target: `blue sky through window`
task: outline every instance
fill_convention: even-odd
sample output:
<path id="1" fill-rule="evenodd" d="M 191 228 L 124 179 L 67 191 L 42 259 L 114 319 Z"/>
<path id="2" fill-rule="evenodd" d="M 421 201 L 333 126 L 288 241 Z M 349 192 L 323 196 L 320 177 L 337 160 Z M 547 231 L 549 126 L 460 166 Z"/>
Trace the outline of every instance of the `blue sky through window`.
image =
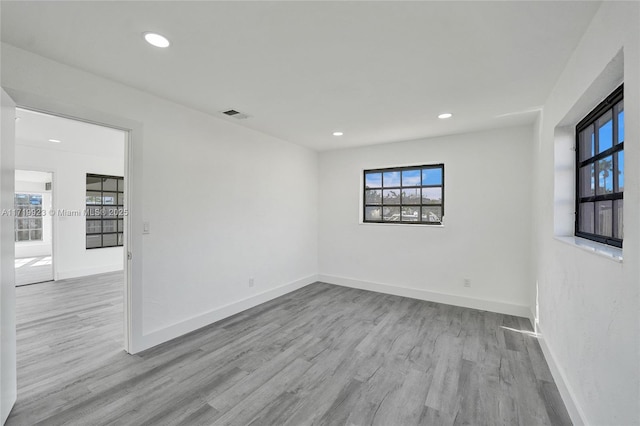
<path id="1" fill-rule="evenodd" d="M 398 171 L 395 171 L 391 172 L 387 172 L 383 173 L 383 184 L 385 187 L 400 186 L 400 172 Z"/>
<path id="2" fill-rule="evenodd" d="M 619 143 L 624 141 L 624 132 L 625 128 L 624 123 L 624 110 L 619 112 L 618 117 L 618 140 L 617 142 Z"/>
<path id="3" fill-rule="evenodd" d="M 365 186 L 369 188 L 380 188 L 382 185 L 382 174 L 380 173 L 367 173 L 365 177 Z"/>
<path id="4" fill-rule="evenodd" d="M 599 141 L 599 152 L 602 152 L 612 147 L 613 145 L 613 124 L 612 120 L 608 120 L 604 125 L 599 128 L 599 135 L 598 133 Z"/>
<path id="5" fill-rule="evenodd" d="M 421 182 L 420 170 L 408 170 L 402 172 L 402 185 L 405 186 L 420 186 Z"/>
<path id="6" fill-rule="evenodd" d="M 442 174 L 441 169 L 437 168 L 438 169 L 423 169 L 422 173 L 422 177 L 423 185 L 442 185 Z"/>

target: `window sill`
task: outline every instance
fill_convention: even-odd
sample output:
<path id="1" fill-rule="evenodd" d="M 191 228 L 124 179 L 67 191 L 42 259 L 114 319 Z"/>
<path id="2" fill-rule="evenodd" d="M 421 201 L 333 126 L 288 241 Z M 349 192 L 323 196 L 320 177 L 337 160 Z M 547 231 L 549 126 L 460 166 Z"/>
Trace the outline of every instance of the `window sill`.
<path id="1" fill-rule="evenodd" d="M 574 236 L 555 236 L 554 238 L 559 241 L 606 258 L 619 263 L 623 263 L 623 250 L 616 247 L 610 246 Z"/>
<path id="2" fill-rule="evenodd" d="M 409 223 L 403 223 L 391 222 L 387 223 L 381 222 L 383 223 L 375 222 L 359 222 L 359 225 L 372 226 L 403 226 L 423 228 L 445 228 L 445 224 L 435 225 L 437 224 L 430 225 L 432 224 Z"/>

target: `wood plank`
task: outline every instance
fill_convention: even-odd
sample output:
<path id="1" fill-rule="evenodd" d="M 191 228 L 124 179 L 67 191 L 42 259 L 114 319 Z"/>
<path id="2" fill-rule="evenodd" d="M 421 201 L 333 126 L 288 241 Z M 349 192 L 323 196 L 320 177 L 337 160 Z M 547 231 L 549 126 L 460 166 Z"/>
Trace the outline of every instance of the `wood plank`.
<path id="1" fill-rule="evenodd" d="M 495 425 L 563 425 L 571 423 L 537 341 L 526 319 L 320 283 L 305 287 L 134 356 L 122 352 L 122 273 L 115 273 L 17 288 L 18 376 L 18 401 L 6 425 L 110 424 L 163 425 L 245 424 L 252 425 L 421 425 L 488 424 Z"/>

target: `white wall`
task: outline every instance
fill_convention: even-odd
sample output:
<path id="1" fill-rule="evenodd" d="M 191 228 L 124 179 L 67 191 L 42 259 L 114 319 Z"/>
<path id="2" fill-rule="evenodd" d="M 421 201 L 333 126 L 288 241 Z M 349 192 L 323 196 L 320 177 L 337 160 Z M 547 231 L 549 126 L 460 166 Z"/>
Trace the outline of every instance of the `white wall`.
<path id="1" fill-rule="evenodd" d="M 124 176 L 124 133 L 103 147 L 92 152 L 77 152 L 52 149 L 31 145 L 26 141 L 20 140 L 20 133 L 16 133 L 16 168 L 22 170 L 53 171 L 54 210 L 69 210 L 82 212 L 86 206 L 86 173 L 120 176 Z M 54 267 L 55 279 L 63 279 L 122 270 L 124 258 L 122 247 L 114 247 L 86 250 L 86 216 L 56 216 L 52 220 L 55 228 L 54 249 Z M 122 155 L 103 155 L 112 152 L 118 152 Z"/>
<path id="2" fill-rule="evenodd" d="M 47 256 L 52 254 L 52 217 L 48 214 L 42 216 L 42 241 L 21 241 L 15 243 L 15 258 L 21 258 L 39 256 Z M 15 193 L 38 194 L 42 195 L 42 210 L 47 211 L 52 208 L 52 202 L 51 191 L 45 191 L 45 183 L 41 182 L 31 182 L 15 180 Z"/>
<path id="3" fill-rule="evenodd" d="M 324 281 L 465 306 L 525 316 L 529 316 L 531 184 L 530 146 L 533 136 L 532 127 L 520 127 L 320 153 L 320 220 L 319 232 L 320 278 Z M 362 171 L 367 168 L 445 163 L 445 217 L 443 226 L 360 224 Z M 465 278 L 471 279 L 471 288 L 464 288 L 463 282 Z"/>
<path id="4" fill-rule="evenodd" d="M 0 215 L 0 360 L 0 424 L 4 424 L 17 398 L 16 341 L 15 295 L 14 240 L 12 221 L 13 217 L 9 215 Z M 14 152 L 15 148 L 14 139 L 15 104 L 4 90 L 0 90 L 1 101 L 0 122 L 0 210 L 11 211 L 14 207 Z"/>
<path id="5" fill-rule="evenodd" d="M 539 309 L 539 328 L 543 337 L 543 349 L 573 420 L 575 424 L 609 425 L 640 425 L 640 357 L 639 240 L 640 127 L 640 5 L 636 2 L 604 2 L 599 10 L 544 106 L 539 138 L 533 148 L 535 184 L 534 202 L 535 264 L 533 280 L 538 283 Z M 616 78 L 607 67 L 622 48 L 624 55 L 625 113 L 625 131 L 624 258 L 622 264 L 554 237 L 563 234 L 567 227 L 562 198 L 559 194 L 566 179 L 572 179 L 570 172 L 564 179 L 559 171 L 563 157 L 563 127 L 569 117 L 574 124 L 617 86 Z M 583 105 L 585 96 L 594 98 L 594 90 L 599 91 L 597 99 L 592 99 L 590 105 Z M 556 190 L 554 199 L 554 177 Z"/>
<path id="6" fill-rule="evenodd" d="M 23 106 L 37 104 L 42 108 L 66 109 L 72 115 L 84 115 L 109 124 L 120 122 L 133 129 L 130 180 L 132 233 L 131 238 L 133 288 L 129 296 L 132 309 L 132 340 L 130 350 L 134 352 L 172 338 L 316 280 L 317 268 L 317 153 L 236 125 L 128 87 L 3 44 L 2 49 L 2 85 Z M 142 221 L 150 222 L 150 234 L 142 236 Z M 255 287 L 248 287 L 249 277 L 255 278 Z"/>

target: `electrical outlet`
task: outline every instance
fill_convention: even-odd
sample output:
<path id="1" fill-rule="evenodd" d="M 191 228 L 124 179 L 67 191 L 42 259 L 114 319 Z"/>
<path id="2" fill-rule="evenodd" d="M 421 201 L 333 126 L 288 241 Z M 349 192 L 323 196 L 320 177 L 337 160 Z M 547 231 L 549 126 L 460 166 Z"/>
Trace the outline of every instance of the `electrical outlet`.
<path id="1" fill-rule="evenodd" d="M 254 279 L 255 278 L 251 277 L 249 279 L 249 287 L 254 287 Z"/>
<path id="2" fill-rule="evenodd" d="M 471 280 L 467 278 L 465 278 L 464 281 L 464 287 L 471 287 Z"/>

